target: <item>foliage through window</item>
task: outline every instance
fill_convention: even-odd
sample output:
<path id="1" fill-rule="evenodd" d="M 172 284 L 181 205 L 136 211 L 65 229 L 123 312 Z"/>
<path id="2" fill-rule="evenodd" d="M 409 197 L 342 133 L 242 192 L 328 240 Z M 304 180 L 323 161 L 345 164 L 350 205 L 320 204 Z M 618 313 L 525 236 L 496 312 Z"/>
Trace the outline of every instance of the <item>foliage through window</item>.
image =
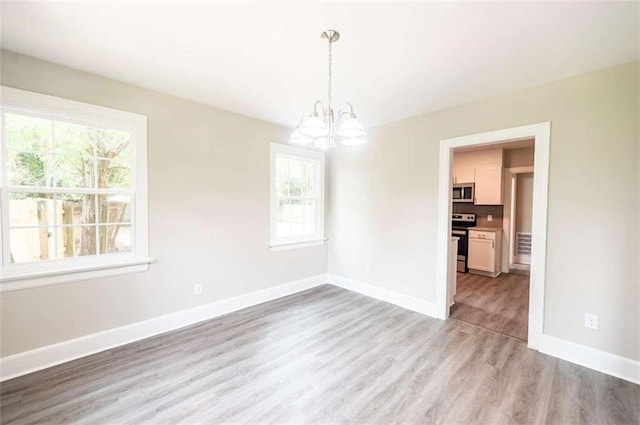
<path id="1" fill-rule="evenodd" d="M 9 207 L 10 262 L 19 263 L 118 252 L 131 251 L 131 224 L 130 220 L 131 200 L 131 150 L 130 135 L 122 131 L 99 128 L 19 114 L 4 113 Z"/>
<path id="2" fill-rule="evenodd" d="M 127 123 L 120 125 L 97 118 L 93 123 L 84 116 L 79 119 L 66 111 L 39 110 L 37 106 L 33 108 L 17 107 L 3 100 L 1 121 L 2 125 L 2 257 L 4 270 L 15 265 L 43 264 L 49 260 L 65 260 L 108 257 L 112 254 L 133 255 L 136 243 L 135 226 L 147 223 L 136 223 L 136 178 L 136 127 Z M 100 108 L 80 103 L 76 108 Z M 30 93 L 36 101 L 44 96 Z M 124 112 L 109 110 L 111 114 L 129 114 Z M 55 98 L 60 102 L 78 103 Z"/>
<path id="3" fill-rule="evenodd" d="M 272 246 L 300 242 L 321 240 L 324 236 L 324 155 L 319 152 L 305 150 L 276 144 L 272 144 Z"/>

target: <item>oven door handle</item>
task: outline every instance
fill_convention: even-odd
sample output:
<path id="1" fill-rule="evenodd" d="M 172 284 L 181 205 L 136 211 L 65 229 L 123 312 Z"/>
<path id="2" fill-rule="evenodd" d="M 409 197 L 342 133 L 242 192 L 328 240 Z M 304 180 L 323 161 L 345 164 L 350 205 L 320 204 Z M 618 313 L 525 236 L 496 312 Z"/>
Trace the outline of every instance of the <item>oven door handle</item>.
<path id="1" fill-rule="evenodd" d="M 465 231 L 453 230 L 452 229 L 452 234 L 455 235 L 459 235 L 466 236 L 466 232 Z"/>

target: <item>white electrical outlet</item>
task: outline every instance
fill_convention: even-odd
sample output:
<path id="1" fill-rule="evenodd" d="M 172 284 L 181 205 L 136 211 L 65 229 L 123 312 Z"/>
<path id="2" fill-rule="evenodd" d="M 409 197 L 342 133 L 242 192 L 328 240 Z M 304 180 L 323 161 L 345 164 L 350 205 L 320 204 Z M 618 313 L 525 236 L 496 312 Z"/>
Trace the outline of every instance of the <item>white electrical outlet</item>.
<path id="1" fill-rule="evenodd" d="M 490 213 L 487 217 L 487 221 L 491 222 L 493 219 L 493 217 Z"/>
<path id="2" fill-rule="evenodd" d="M 372 266 L 370 265 L 366 265 L 365 268 L 365 272 L 368 276 L 369 275 L 372 273 Z"/>
<path id="3" fill-rule="evenodd" d="M 203 291 L 203 285 L 201 284 L 196 284 L 194 285 L 194 289 L 193 291 L 194 295 L 202 295 Z"/>
<path id="4" fill-rule="evenodd" d="M 585 314 L 585 327 L 593 329 L 598 329 L 599 326 L 598 321 L 598 316 L 593 314 L 587 314 L 589 313 Z"/>

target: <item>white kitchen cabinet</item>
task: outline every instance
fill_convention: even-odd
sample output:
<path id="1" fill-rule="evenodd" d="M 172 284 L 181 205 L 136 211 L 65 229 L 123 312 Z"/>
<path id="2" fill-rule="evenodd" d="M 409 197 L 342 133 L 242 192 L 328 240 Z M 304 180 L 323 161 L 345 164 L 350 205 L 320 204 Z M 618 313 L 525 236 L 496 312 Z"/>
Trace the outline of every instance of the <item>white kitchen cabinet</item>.
<path id="1" fill-rule="evenodd" d="M 463 152 L 455 153 L 453 157 L 452 175 L 454 184 L 471 183 L 475 183 L 475 204 L 480 205 L 503 205 L 503 180 L 502 176 L 503 172 L 503 149 L 499 148 L 468 152 Z"/>
<path id="2" fill-rule="evenodd" d="M 475 197 L 474 204 L 479 205 L 503 205 L 503 190 L 502 167 L 482 167 L 480 168 L 475 168 Z"/>
<path id="3" fill-rule="evenodd" d="M 475 180 L 475 169 L 472 167 L 467 167 L 461 166 L 453 169 L 453 184 L 466 183 L 473 183 Z"/>
<path id="4" fill-rule="evenodd" d="M 475 172 L 476 156 L 472 153 L 461 153 L 459 154 L 454 154 L 453 158 L 452 175 L 454 184 L 467 183 L 473 183 L 475 178 Z"/>
<path id="5" fill-rule="evenodd" d="M 470 273 L 480 274 L 495 277 L 499 275 L 501 271 L 500 263 L 501 255 L 502 229 L 497 229 L 494 231 L 488 231 L 470 230 L 468 242 L 468 267 Z"/>

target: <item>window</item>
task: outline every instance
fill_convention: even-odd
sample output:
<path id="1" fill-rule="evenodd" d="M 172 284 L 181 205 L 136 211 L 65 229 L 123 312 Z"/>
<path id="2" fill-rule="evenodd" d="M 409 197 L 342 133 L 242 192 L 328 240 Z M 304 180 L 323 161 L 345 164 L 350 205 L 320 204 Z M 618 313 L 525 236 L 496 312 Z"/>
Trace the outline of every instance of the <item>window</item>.
<path id="1" fill-rule="evenodd" d="M 1 169 L 0 188 L 2 245 L 0 250 L 2 263 L 0 279 L 2 291 L 109 274 L 105 270 L 117 268 L 120 272 L 140 270 L 148 264 L 146 177 L 146 117 L 134 114 L 14 89 L 2 87 L 1 117 Z"/>
<path id="2" fill-rule="evenodd" d="M 277 250 L 322 244 L 324 240 L 324 153 L 272 143 L 271 148 L 271 241 L 270 245 L 272 250 Z"/>

